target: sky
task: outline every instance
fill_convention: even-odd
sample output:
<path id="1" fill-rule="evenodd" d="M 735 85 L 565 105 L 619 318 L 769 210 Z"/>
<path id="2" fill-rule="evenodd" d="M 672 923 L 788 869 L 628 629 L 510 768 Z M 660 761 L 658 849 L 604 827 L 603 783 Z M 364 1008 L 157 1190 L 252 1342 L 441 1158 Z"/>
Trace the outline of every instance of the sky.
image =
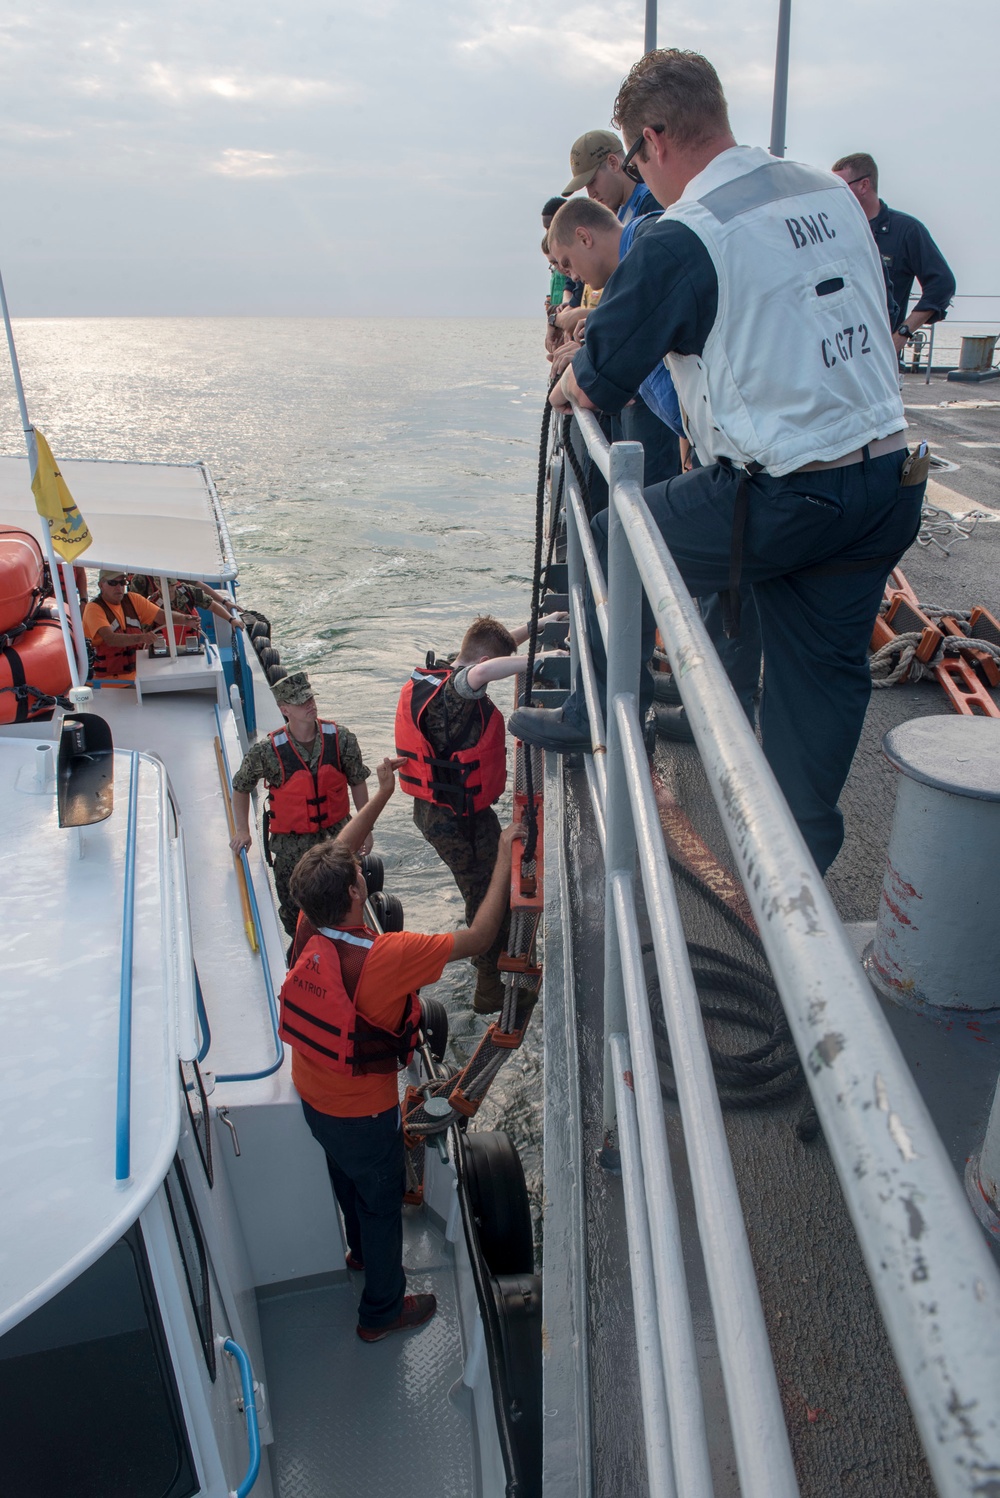
<path id="1" fill-rule="evenodd" d="M 585 129 L 608 126 L 618 84 L 642 49 L 643 0 L 556 4 L 553 0 L 265 0 L 73 0 L 9 0 L 0 25 L 0 263 L 15 316 L 190 315 L 529 316 L 539 311 L 547 279 L 540 249 L 542 203 L 567 183 L 569 146 Z M 787 155 L 825 166 L 847 151 L 871 150 L 880 164 L 884 199 L 924 219 L 956 271 L 960 292 L 1000 293 L 1000 195 L 997 191 L 993 76 L 1000 30 L 998 0 L 793 0 Z M 777 0 L 660 0 L 659 43 L 702 50 L 721 73 L 738 141 L 768 144 Z M 1000 314 L 1000 295 L 993 303 L 965 304 L 962 315 Z"/>

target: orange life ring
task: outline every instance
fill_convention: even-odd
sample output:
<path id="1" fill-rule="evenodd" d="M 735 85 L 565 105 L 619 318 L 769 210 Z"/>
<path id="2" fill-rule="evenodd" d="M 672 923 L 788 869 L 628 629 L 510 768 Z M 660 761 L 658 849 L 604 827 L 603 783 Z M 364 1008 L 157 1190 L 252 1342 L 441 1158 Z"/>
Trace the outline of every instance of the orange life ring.
<path id="1" fill-rule="evenodd" d="M 0 651 L 0 724 L 52 719 L 53 705 L 29 693 L 19 694 L 15 691 L 5 689 L 29 686 L 50 697 L 62 695 L 69 689 L 72 680 L 58 619 L 41 619 Z"/>

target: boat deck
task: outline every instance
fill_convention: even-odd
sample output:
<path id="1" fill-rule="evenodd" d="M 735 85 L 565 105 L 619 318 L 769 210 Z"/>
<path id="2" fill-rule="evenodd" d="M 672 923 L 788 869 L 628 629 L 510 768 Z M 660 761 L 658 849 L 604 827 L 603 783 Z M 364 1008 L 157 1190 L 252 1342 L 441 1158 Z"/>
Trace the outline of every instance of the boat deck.
<path id="1" fill-rule="evenodd" d="M 823 1136 L 804 1144 L 795 1131 L 805 1102 L 805 1092 L 785 1104 L 724 1114 L 801 1491 L 813 1498 L 857 1492 L 889 1498 L 931 1498 L 935 1491 Z M 626 1498 L 647 1492 L 621 1183 L 596 1162 L 601 1136 L 603 865 L 584 774 L 569 770 L 565 775 L 565 831 L 577 1006 L 589 1338 L 592 1492 Z M 927 500 L 960 516 L 975 508 L 992 510 L 969 539 L 946 543 L 952 553 L 915 546 L 901 564 L 921 600 L 938 606 L 1000 606 L 1000 390 L 908 379 L 904 398 L 913 434 L 957 467 L 940 472 Z M 859 951 L 872 932 L 894 805 L 895 775 L 879 749 L 886 730 L 909 718 L 952 711 L 941 688 L 927 682 L 875 691 L 843 802 L 846 843 L 826 881 Z M 1000 1062 L 1000 1024 L 939 1023 L 889 1005 L 883 1005 L 959 1173 L 983 1134 Z M 716 1498 L 737 1498 L 739 1490 L 677 1106 L 667 1103 L 668 1134 L 685 1245 Z M 734 867 L 695 747 L 659 742 L 655 765 L 665 784 L 723 865 Z M 678 893 L 688 939 L 736 952 L 739 938 L 682 884 Z M 731 1030 L 722 1047 L 736 1044 Z"/>
<path id="2" fill-rule="evenodd" d="M 404 1209 L 404 1258 L 411 1292 L 432 1291 L 438 1298 L 438 1313 L 425 1328 L 368 1346 L 354 1335 L 362 1276 L 346 1274 L 325 1286 L 259 1297 L 259 1314 L 268 1376 L 275 1440 L 270 1457 L 277 1498 L 327 1498 L 335 1491 L 363 1498 L 426 1493 L 442 1498 L 470 1498 L 476 1490 L 475 1468 L 463 1378 L 462 1338 L 452 1250 L 421 1209 Z"/>

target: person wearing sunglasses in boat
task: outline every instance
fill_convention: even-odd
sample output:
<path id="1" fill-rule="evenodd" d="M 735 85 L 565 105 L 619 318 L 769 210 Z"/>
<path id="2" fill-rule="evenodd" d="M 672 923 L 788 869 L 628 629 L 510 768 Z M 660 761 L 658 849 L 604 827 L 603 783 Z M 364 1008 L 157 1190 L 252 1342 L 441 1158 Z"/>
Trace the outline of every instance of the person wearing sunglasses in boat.
<path id="1" fill-rule="evenodd" d="M 97 598 L 87 603 L 82 616 L 84 632 L 96 652 L 92 673 L 93 679 L 109 686 L 130 684 L 135 675 L 137 651 L 147 645 L 165 623 L 164 611 L 140 595 L 129 591 L 127 574 L 112 568 L 100 571 Z"/>
<path id="2" fill-rule="evenodd" d="M 659 358 L 667 360 L 702 467 L 644 491 L 645 502 L 692 595 L 725 594 L 727 636 L 740 632 L 739 588 L 751 584 L 760 619 L 764 662 L 761 728 L 764 751 L 820 873 L 827 869 L 844 841 L 839 799 L 861 734 L 871 690 L 867 651 L 887 575 L 917 536 L 929 462 L 924 451 L 909 456 L 881 264 L 872 235 L 847 186 L 831 174 L 735 142 L 719 77 L 701 55 L 672 49 L 649 52 L 637 63 L 619 91 L 614 116 L 631 148 L 625 156 L 668 209 L 625 258 L 587 323 L 584 347 L 549 395 L 553 407 L 621 411 Z M 560 753 L 591 751 L 587 704 L 577 687 L 559 710 L 518 709 L 509 729 L 528 744 Z M 602 691 L 607 660 L 592 604 L 588 635 Z M 643 659 L 652 657 L 656 621 L 643 598 Z M 607 513 L 596 515 L 592 529 L 599 556 L 607 564 Z M 640 717 L 653 698 L 652 680 L 640 675 Z"/>

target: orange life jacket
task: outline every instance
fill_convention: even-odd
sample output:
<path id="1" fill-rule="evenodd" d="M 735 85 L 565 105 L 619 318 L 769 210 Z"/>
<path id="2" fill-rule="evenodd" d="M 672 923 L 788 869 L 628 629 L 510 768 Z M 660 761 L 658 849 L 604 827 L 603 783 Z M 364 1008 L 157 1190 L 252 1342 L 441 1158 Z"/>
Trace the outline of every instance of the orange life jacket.
<path id="1" fill-rule="evenodd" d="M 278 784 L 269 786 L 269 834 L 292 833 L 306 834 L 331 828 L 349 816 L 348 786 L 347 779 L 341 768 L 337 723 L 319 720 L 318 728 L 322 736 L 322 748 L 316 771 L 312 772 L 295 747 L 287 728 L 270 733 L 269 737 L 281 766 L 282 778 Z"/>
<path id="2" fill-rule="evenodd" d="M 416 668 L 402 690 L 396 712 L 395 729 L 396 755 L 409 761 L 399 774 L 400 789 L 416 798 L 426 800 L 464 816 L 487 809 L 501 796 L 507 784 L 505 718 L 486 696 L 478 701 L 482 725 L 477 743 L 467 748 L 451 750 L 439 757 L 420 724 L 430 702 L 443 688 L 453 667 Z"/>
<path id="3" fill-rule="evenodd" d="M 358 1012 L 353 999 L 367 958 L 379 936 L 365 926 L 348 930 L 322 928 L 308 942 L 283 983 L 280 995 L 280 1036 L 287 1044 L 327 1069 L 341 1075 L 390 1074 L 409 1064 L 413 1055 L 416 1035 L 422 1016 L 417 993 L 407 995 L 400 1028 L 391 1032 L 374 1025 Z"/>
<path id="4" fill-rule="evenodd" d="M 136 668 L 137 647 L 109 645 L 98 634 L 92 641 L 96 655 L 91 675 L 96 678 L 117 678 L 133 676 Z M 142 633 L 143 624 L 135 615 L 134 609 L 130 612 L 129 594 L 125 593 L 121 607 L 124 619 L 124 631 Z M 122 626 L 114 612 L 101 596 L 94 600 L 104 613 L 113 632 L 121 630 Z"/>

